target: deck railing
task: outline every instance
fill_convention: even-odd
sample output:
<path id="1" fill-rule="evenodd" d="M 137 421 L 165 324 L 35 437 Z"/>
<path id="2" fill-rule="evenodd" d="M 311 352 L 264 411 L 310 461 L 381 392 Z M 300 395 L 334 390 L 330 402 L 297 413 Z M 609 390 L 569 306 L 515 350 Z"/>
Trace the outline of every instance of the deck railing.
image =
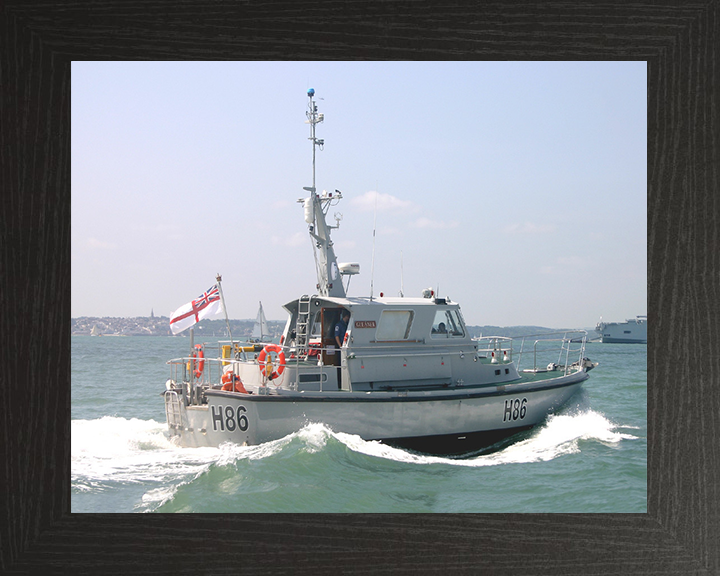
<path id="1" fill-rule="evenodd" d="M 568 330 L 513 338 L 497 336 L 473 338 L 473 350 L 469 349 L 468 343 L 444 343 L 442 354 L 448 356 L 475 353 L 481 362 L 504 364 L 514 362 L 518 372 L 543 372 L 561 370 L 566 374 L 573 370 L 574 365 L 582 364 L 588 333 L 584 330 Z M 202 390 L 220 385 L 224 367 L 230 364 L 255 362 L 264 344 L 235 344 L 235 352 L 225 341 L 212 344 L 203 344 L 204 368 L 198 377 L 194 373 L 200 360 L 196 355 L 170 360 L 172 388 L 177 391 L 181 390 L 191 404 L 199 403 Z M 336 347 L 322 348 L 315 346 L 311 347 L 312 355 L 300 357 L 294 354 L 295 347 L 280 346 L 285 355 L 285 376 L 290 372 L 294 374 L 289 381 L 281 376 L 278 380 L 263 383 L 297 390 L 301 374 L 307 383 L 317 378 L 319 390 L 327 389 L 329 381 L 331 390 L 337 390 L 336 371 L 340 366 L 336 364 L 323 364 L 320 360 L 329 352 L 339 355 L 348 354 L 348 358 L 380 358 L 406 356 L 407 352 L 391 350 L 379 350 L 374 346 L 353 346 L 349 349 Z M 439 353 L 433 345 L 425 352 L 415 351 L 413 355 L 435 355 Z M 523 363 L 531 362 L 531 367 L 524 368 Z"/>
<path id="2" fill-rule="evenodd" d="M 521 337 L 521 341 L 517 364 L 518 371 L 535 372 L 561 370 L 566 374 L 572 370 L 573 365 L 581 364 L 584 357 L 587 338 L 587 330 L 568 330 Z M 526 342 L 532 341 L 532 368 L 522 368 L 523 355 L 530 355 L 525 350 Z M 560 338 L 552 337 L 562 335 Z"/>
<path id="3" fill-rule="evenodd" d="M 207 388 L 219 385 L 226 365 L 257 362 L 257 358 L 265 344 L 235 343 L 235 349 L 234 353 L 231 345 L 221 341 L 217 343 L 203 343 L 203 369 L 199 376 L 195 376 L 195 368 L 199 366 L 200 361 L 197 356 L 191 356 L 172 359 L 167 362 L 172 370 L 170 378 L 176 390 L 184 385 L 190 389 L 182 390 L 191 397 L 193 390 L 199 388 Z M 322 375 L 341 367 L 337 365 L 323 364 L 314 360 L 331 351 L 338 355 L 342 354 L 340 349 L 334 348 L 311 347 L 312 354 L 301 357 L 294 354 L 295 348 L 287 346 L 280 346 L 285 356 L 284 368 L 295 367 L 296 380 L 287 384 L 296 390 L 301 366 L 305 369 L 301 372 L 304 376 L 317 373 L 320 390 L 327 378 Z M 275 384 L 278 387 L 285 383 L 281 376 Z"/>
<path id="4" fill-rule="evenodd" d="M 473 338 L 477 345 L 477 354 L 479 359 L 495 363 L 505 363 L 513 361 L 513 339 L 508 337 L 493 336 L 481 337 Z"/>

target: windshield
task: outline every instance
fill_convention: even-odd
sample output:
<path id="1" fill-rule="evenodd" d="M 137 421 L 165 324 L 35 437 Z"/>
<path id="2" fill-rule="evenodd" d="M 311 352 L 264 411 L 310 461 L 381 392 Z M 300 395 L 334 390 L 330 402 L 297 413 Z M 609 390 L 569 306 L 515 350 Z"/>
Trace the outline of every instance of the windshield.
<path id="1" fill-rule="evenodd" d="M 443 309 L 436 312 L 431 331 L 431 338 L 465 337 L 465 332 L 464 327 L 460 316 L 457 309 Z"/>

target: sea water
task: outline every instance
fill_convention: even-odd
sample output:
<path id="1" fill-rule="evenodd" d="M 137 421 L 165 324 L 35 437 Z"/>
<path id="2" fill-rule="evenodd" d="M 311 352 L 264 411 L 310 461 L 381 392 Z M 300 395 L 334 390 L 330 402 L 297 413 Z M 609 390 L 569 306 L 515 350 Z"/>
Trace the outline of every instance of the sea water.
<path id="1" fill-rule="evenodd" d="M 71 511 L 81 513 L 170 512 L 402 512 L 635 513 L 647 511 L 647 357 L 645 344 L 587 344 L 586 356 L 599 363 L 581 389 L 563 409 L 532 430 L 517 435 L 493 451 L 457 458 L 422 455 L 335 431 L 314 423 L 284 438 L 257 446 L 240 446 L 228 443 L 216 448 L 180 448 L 170 440 L 165 419 L 163 393 L 170 372 L 167 360 L 189 355 L 189 339 L 180 337 L 108 337 L 72 336 Z"/>

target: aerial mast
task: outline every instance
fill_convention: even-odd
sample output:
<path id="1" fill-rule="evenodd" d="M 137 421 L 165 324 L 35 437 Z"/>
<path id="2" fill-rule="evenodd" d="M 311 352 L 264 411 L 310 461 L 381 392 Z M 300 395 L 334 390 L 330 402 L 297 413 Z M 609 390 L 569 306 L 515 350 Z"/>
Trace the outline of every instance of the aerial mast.
<path id="1" fill-rule="evenodd" d="M 314 101 L 314 89 L 310 88 L 308 91 L 309 102 L 308 106 L 309 110 L 306 114 L 309 123 L 311 127 L 311 135 L 310 139 L 313 143 L 312 180 L 312 192 L 316 192 L 316 147 L 320 146 L 321 151 L 324 145 L 324 139 L 316 139 L 316 125 L 324 121 L 324 114 L 318 113 L 317 106 Z"/>
<path id="2" fill-rule="evenodd" d="M 312 173 L 312 187 L 303 187 L 306 191 L 310 192 L 310 197 L 297 200 L 304 205 L 305 219 L 309 227 L 309 233 L 314 241 L 314 247 L 318 280 L 317 287 L 319 296 L 344 297 L 346 295 L 341 278 L 329 230 L 339 227 L 340 215 L 335 216 L 337 224 L 331 227 L 326 223 L 325 216 L 332 202 L 342 198 L 342 193 L 338 190 L 330 193 L 323 191 L 322 195 L 317 193 L 316 184 L 316 150 L 319 146 L 322 151 L 325 140 L 316 138 L 316 125 L 324 121 L 324 114 L 318 112 L 314 98 L 315 92 L 311 87 L 307 93 L 309 99 L 306 123 L 310 123 L 311 131 L 310 139 L 313 146 Z"/>

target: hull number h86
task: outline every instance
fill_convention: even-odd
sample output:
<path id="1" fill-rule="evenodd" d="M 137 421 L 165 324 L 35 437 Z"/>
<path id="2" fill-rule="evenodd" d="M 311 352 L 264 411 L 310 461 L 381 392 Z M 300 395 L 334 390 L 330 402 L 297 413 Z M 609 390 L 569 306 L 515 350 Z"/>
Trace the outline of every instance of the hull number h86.
<path id="1" fill-rule="evenodd" d="M 505 400 L 503 422 L 509 421 L 522 420 L 526 416 L 527 408 L 527 399 L 525 398 L 520 399 L 518 398 Z"/>
<path id="2" fill-rule="evenodd" d="M 248 418 L 245 414 L 247 410 L 244 406 L 240 405 L 236 410 L 231 406 L 211 406 L 212 424 L 214 431 L 227 431 L 232 432 L 236 430 L 244 432 L 248 430 L 249 424 Z"/>

